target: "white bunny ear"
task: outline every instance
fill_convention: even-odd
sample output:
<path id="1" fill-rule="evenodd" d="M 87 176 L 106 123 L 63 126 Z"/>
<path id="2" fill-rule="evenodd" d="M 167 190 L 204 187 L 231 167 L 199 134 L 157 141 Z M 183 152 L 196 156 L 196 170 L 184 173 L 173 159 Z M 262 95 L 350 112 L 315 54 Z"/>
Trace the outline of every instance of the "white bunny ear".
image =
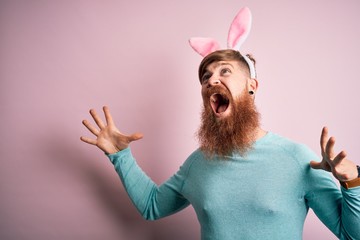
<path id="1" fill-rule="evenodd" d="M 250 10 L 246 7 L 241 9 L 235 17 L 230 27 L 228 35 L 228 48 L 236 50 L 239 50 L 241 46 L 248 36 L 249 32 L 250 32 L 252 20 L 252 16 Z"/>
<path id="2" fill-rule="evenodd" d="M 220 47 L 219 43 L 215 40 L 210 38 L 205 38 L 195 37 L 190 39 L 189 38 L 189 43 L 194 50 L 202 56 L 204 57 L 209 54 L 220 49 Z"/>

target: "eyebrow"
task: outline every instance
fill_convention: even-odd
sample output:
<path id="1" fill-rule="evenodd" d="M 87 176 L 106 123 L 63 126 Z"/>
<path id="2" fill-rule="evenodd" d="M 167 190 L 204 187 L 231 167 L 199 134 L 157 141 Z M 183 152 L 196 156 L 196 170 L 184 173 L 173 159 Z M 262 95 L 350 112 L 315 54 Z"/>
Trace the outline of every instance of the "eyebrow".
<path id="1" fill-rule="evenodd" d="M 230 65 L 233 69 L 234 67 L 231 63 L 225 62 L 219 62 L 214 65 L 214 69 L 218 68 L 219 66 L 228 65 Z M 207 70 L 208 72 L 208 69 Z"/>

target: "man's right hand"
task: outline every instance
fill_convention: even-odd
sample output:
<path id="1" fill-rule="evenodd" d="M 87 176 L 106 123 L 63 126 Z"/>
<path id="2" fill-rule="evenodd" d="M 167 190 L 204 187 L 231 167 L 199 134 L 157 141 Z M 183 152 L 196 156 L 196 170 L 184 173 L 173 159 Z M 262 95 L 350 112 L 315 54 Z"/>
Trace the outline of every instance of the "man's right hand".
<path id="1" fill-rule="evenodd" d="M 96 139 L 87 138 L 82 136 L 80 139 L 84 142 L 99 147 L 103 151 L 108 154 L 112 154 L 121 151 L 129 146 L 130 142 L 138 140 L 144 136 L 140 133 L 136 133 L 129 136 L 122 134 L 117 128 L 114 123 L 108 107 L 104 106 L 103 109 L 105 116 L 106 122 L 106 126 L 101 119 L 97 114 L 95 110 L 91 109 L 90 113 L 93 118 L 99 129 L 90 124 L 87 120 L 83 120 L 82 124 L 83 123 L 88 130 L 96 136 Z"/>

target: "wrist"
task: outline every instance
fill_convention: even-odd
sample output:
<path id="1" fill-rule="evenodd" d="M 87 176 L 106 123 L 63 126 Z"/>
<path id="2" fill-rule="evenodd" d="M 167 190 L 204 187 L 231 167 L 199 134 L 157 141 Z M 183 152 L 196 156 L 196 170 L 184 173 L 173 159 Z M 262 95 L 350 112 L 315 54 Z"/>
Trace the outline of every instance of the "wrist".
<path id="1" fill-rule="evenodd" d="M 112 147 L 106 150 L 105 149 L 105 154 L 109 155 L 114 154 L 120 151 L 121 151 L 118 147 L 114 146 L 112 146 Z"/>
<path id="2" fill-rule="evenodd" d="M 360 185 L 360 166 L 357 166 L 357 169 L 358 173 L 357 178 L 347 181 L 343 181 L 343 183 L 341 180 L 340 184 L 346 189 L 352 188 L 355 187 L 359 187 Z"/>

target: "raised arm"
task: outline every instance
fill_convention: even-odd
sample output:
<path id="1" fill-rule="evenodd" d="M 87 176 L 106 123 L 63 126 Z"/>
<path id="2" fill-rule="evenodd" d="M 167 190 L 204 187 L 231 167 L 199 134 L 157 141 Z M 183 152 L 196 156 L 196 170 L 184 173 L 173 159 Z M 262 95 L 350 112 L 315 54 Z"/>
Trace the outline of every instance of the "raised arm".
<path id="1" fill-rule="evenodd" d="M 355 163 L 347 159 L 345 151 L 335 154 L 334 149 L 335 139 L 332 137 L 328 138 L 328 130 L 325 126 L 322 131 L 320 142 L 322 158 L 321 162 L 311 161 L 310 165 L 314 169 L 318 169 L 331 172 L 336 179 L 339 180 L 343 187 L 339 192 L 330 178 L 316 177 L 323 175 L 321 171 L 310 171 L 307 180 L 311 189 L 308 193 L 308 204 L 314 211 L 319 218 L 342 240 L 360 240 L 360 188 L 357 168 Z"/>
<path id="2" fill-rule="evenodd" d="M 84 119 L 83 123 L 87 129 L 96 136 L 96 138 L 80 137 L 83 142 L 96 146 L 107 154 L 122 182 L 130 198 L 140 213 L 145 219 L 154 220 L 174 213 L 186 207 L 190 204 L 182 195 L 181 191 L 187 170 L 183 167 L 170 179 L 160 186 L 157 186 L 142 170 L 138 165 L 132 155 L 129 146 L 130 142 L 142 139 L 142 134 L 136 133 L 128 136 L 121 133 L 115 125 L 108 107 L 104 107 L 103 110 L 105 115 L 106 125 L 97 114 L 95 110 L 90 110 L 90 113 L 98 127 L 98 129 Z"/>

